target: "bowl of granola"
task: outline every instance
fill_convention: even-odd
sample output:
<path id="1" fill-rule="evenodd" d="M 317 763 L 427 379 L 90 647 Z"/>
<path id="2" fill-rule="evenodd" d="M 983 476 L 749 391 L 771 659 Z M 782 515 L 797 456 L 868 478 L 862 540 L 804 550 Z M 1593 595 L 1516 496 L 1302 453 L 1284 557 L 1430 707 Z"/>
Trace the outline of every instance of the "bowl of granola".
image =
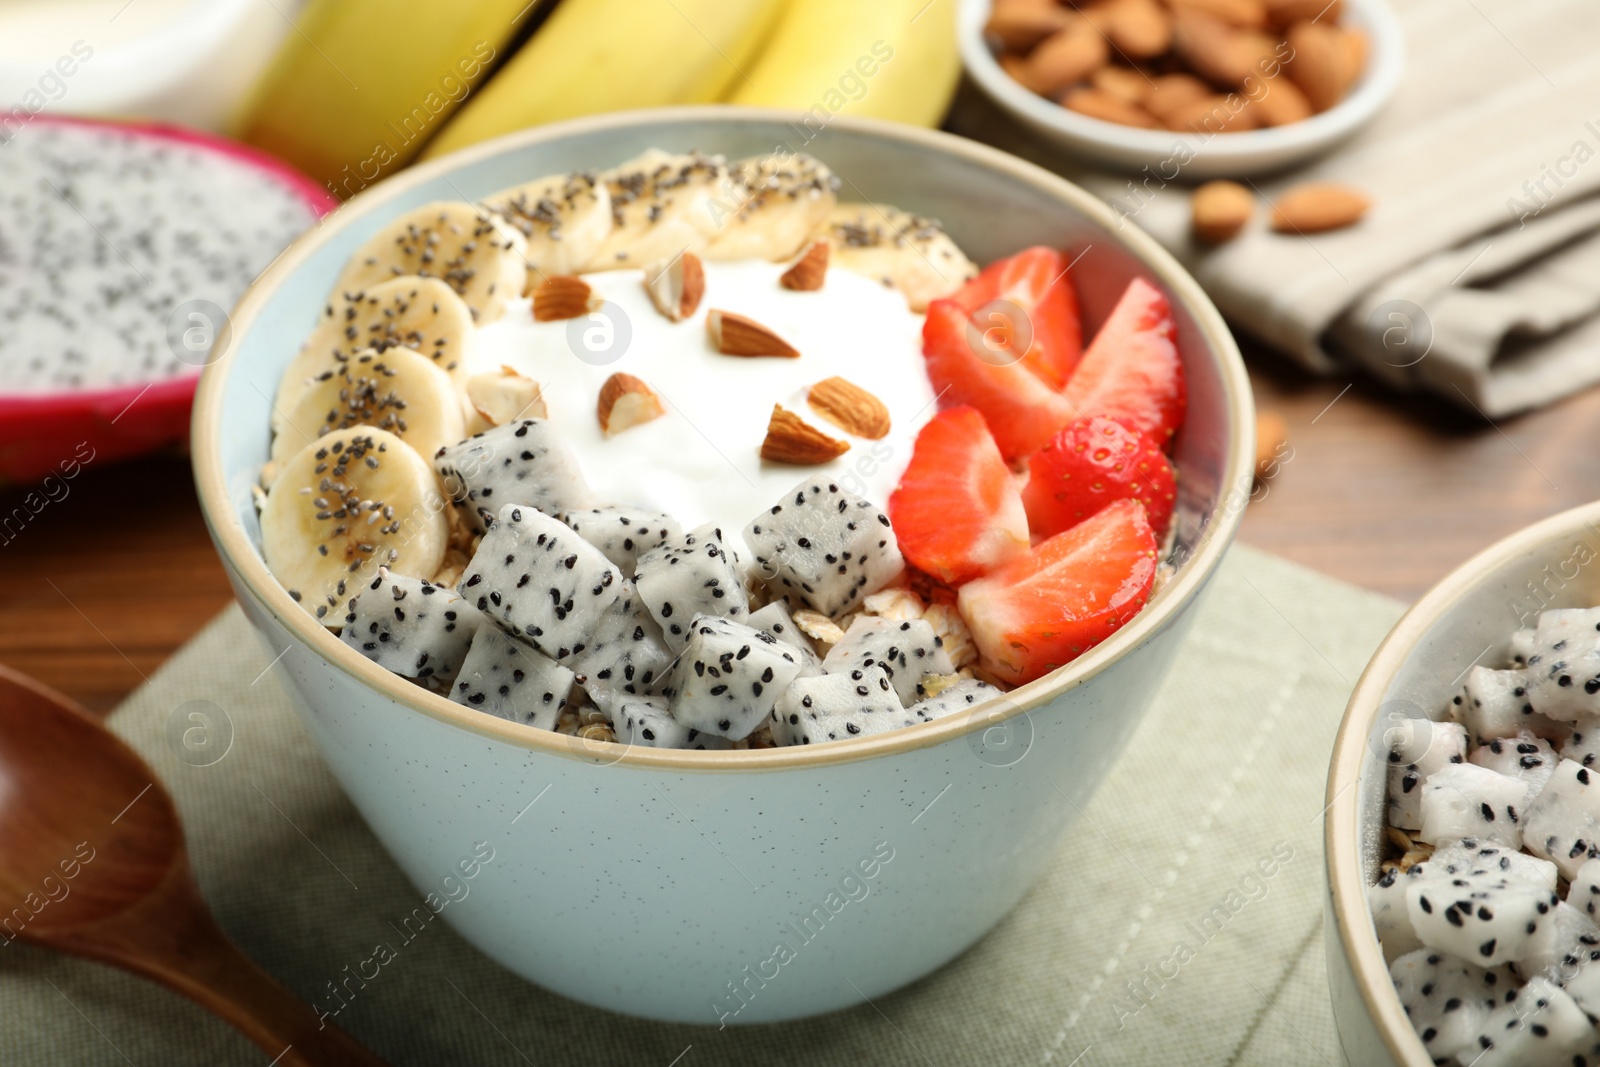
<path id="1" fill-rule="evenodd" d="M 194 432 L 196 481 L 219 555 L 319 751 L 376 834 L 419 887 L 481 845 L 496 848 L 495 872 L 446 915 L 468 940 L 524 978 L 582 1001 L 653 1018 L 728 1024 L 813 1015 L 904 985 L 957 955 L 1014 906 L 1139 719 L 1236 528 L 1253 479 L 1250 390 L 1228 329 L 1193 280 L 1152 242 L 1073 185 L 1001 153 L 940 134 L 841 117 L 819 133 L 784 112 L 693 108 L 605 116 L 527 131 L 421 166 L 362 193 L 276 262 L 235 310 L 232 340 L 201 381 Z"/>

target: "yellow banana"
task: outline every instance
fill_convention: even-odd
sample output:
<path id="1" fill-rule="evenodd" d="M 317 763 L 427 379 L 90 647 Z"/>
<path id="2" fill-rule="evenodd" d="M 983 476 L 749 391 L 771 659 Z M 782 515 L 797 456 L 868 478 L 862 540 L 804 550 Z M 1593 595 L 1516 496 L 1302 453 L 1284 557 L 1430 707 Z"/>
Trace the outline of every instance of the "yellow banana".
<path id="1" fill-rule="evenodd" d="M 311 0 L 269 68 L 242 107 L 233 124 L 236 136 L 278 155 L 325 184 L 338 196 L 347 197 L 410 161 L 497 60 L 522 23 L 544 0 L 346 0 Z"/>
<path id="2" fill-rule="evenodd" d="M 958 82 L 961 68 L 956 39 L 956 0 L 794 0 L 745 78 L 734 84 L 728 102 L 758 106 L 789 107 L 812 112 L 822 120 L 840 112 L 935 127 L 943 120 Z"/>
<path id="3" fill-rule="evenodd" d="M 782 0 L 563 0 L 547 21 L 480 93 L 428 145 L 423 156 L 431 157 L 518 129 L 566 118 L 628 108 L 716 101 L 747 67 L 784 7 Z"/>

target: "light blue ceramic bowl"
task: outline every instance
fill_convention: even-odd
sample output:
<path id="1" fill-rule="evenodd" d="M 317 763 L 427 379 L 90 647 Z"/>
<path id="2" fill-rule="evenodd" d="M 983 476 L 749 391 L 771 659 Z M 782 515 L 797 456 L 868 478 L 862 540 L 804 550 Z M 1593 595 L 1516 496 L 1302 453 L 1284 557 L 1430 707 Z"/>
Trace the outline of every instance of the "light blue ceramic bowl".
<path id="1" fill-rule="evenodd" d="M 232 583 L 322 755 L 370 826 L 422 893 L 442 894 L 445 876 L 482 846 L 495 850 L 464 898 L 441 913 L 466 939 L 519 975 L 580 1001 L 653 1018 L 712 1024 L 780 1020 L 844 1007 L 913 981 L 960 953 L 1000 919 L 1032 885 L 1058 839 L 1125 744 L 1172 660 L 1194 603 L 1235 534 L 1253 473 L 1250 389 L 1232 337 L 1199 286 L 1154 242 L 1077 187 L 1001 153 L 940 133 L 840 117 L 808 141 L 796 115 L 725 108 L 693 108 L 612 115 L 525 131 L 407 171 L 360 195 L 283 254 L 236 308 L 231 342 L 204 375 L 194 410 L 194 464 L 202 506 Z M 1044 242 L 1074 255 L 1087 326 L 1095 327 L 1133 274 L 1151 277 L 1174 301 L 1189 384 L 1189 419 L 1175 446 L 1180 475 L 1178 574 L 1132 623 L 1075 663 L 969 714 L 857 741 L 762 752 L 660 751 L 590 743 L 472 712 L 383 671 L 316 625 L 266 570 L 250 494 L 268 450 L 269 400 L 349 254 L 400 212 L 436 199 L 475 198 L 538 175 L 617 163 L 651 146 L 750 156 L 783 144 L 815 154 L 846 179 L 845 197 L 885 201 L 938 218 L 978 262 Z"/>

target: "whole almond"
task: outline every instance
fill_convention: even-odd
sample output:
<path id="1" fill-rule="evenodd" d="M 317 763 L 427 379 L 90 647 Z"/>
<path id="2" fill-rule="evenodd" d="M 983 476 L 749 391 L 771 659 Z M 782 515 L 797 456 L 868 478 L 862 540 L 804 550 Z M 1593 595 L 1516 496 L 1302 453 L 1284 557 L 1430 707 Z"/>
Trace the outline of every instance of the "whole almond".
<path id="1" fill-rule="evenodd" d="M 652 303 L 670 321 L 677 322 L 693 316 L 703 297 L 705 285 L 703 264 L 696 254 L 686 251 L 672 259 L 648 265 L 644 268 L 644 284 Z"/>
<path id="2" fill-rule="evenodd" d="M 1281 32 L 1294 22 L 1315 20 L 1331 25 L 1339 24 L 1342 16 L 1342 0 L 1265 0 L 1268 24 L 1273 29 Z"/>
<path id="3" fill-rule="evenodd" d="M 603 384 L 598 397 L 597 408 L 598 421 L 604 434 L 609 437 L 629 428 L 660 417 L 666 412 L 657 394 L 642 380 L 630 374 L 618 372 L 611 375 Z"/>
<path id="4" fill-rule="evenodd" d="M 1199 99 L 1169 112 L 1162 121 L 1166 128 L 1174 131 L 1213 134 L 1248 131 L 1257 127 L 1247 99 L 1237 94 L 1219 95 Z"/>
<path id="5" fill-rule="evenodd" d="M 1062 105 L 1068 109 L 1096 119 L 1121 125 L 1156 129 L 1158 125 L 1153 116 L 1138 106 L 1112 94 L 1096 88 L 1080 87 L 1068 91 L 1061 99 Z"/>
<path id="6" fill-rule="evenodd" d="M 1370 199 L 1360 191 L 1338 183 L 1307 183 L 1287 189 L 1273 206 L 1272 228 L 1280 232 L 1309 234 L 1341 228 L 1354 224 L 1362 218 L 1370 206 Z"/>
<path id="7" fill-rule="evenodd" d="M 1176 12 L 1190 11 L 1203 13 L 1235 27 L 1250 29 L 1262 29 L 1268 25 L 1268 15 L 1266 7 L 1262 0 L 1166 0 L 1167 4 Z"/>
<path id="8" fill-rule="evenodd" d="M 1154 0 L 1113 0 L 1107 7 L 1107 24 L 1104 29 L 1112 44 L 1125 59 L 1150 59 L 1164 54 L 1171 47 L 1172 23 L 1169 13 Z"/>
<path id="9" fill-rule="evenodd" d="M 1131 104 L 1139 105 L 1152 86 L 1152 81 L 1147 75 L 1127 67 L 1112 65 L 1108 65 L 1095 72 L 1091 79 L 1093 88 L 1116 97 Z"/>
<path id="10" fill-rule="evenodd" d="M 1276 77 L 1247 82 L 1246 90 L 1259 89 L 1251 95 L 1251 106 L 1255 117 L 1262 126 L 1283 126 L 1309 118 L 1314 112 L 1308 99 L 1295 83 L 1284 74 Z"/>
<path id="11" fill-rule="evenodd" d="M 1288 431 L 1287 423 L 1281 415 L 1273 411 L 1258 411 L 1256 419 L 1256 472 L 1258 477 L 1264 480 L 1277 473 L 1279 465 L 1275 462 L 1283 445 L 1287 443 Z"/>
<path id="12" fill-rule="evenodd" d="M 535 321 L 544 322 L 577 318 L 587 314 L 599 307 L 602 301 L 595 297 L 590 286 L 579 277 L 558 275 L 546 277 L 534 290 L 532 304 L 533 317 Z"/>
<path id="13" fill-rule="evenodd" d="M 780 285 L 787 289 L 802 291 L 815 291 L 823 289 L 830 256 L 830 246 L 826 238 L 812 242 L 795 262 L 780 277 Z"/>
<path id="14" fill-rule="evenodd" d="M 708 311 L 706 320 L 707 330 L 713 346 L 722 354 L 745 357 L 775 356 L 796 359 L 800 352 L 767 327 L 745 316 L 718 309 Z"/>
<path id="15" fill-rule="evenodd" d="M 1358 30 L 1340 28 L 1340 37 L 1345 59 L 1345 76 L 1349 80 L 1345 88 L 1346 93 L 1359 80 L 1366 67 L 1369 48 L 1369 42 L 1366 34 Z"/>
<path id="16" fill-rule="evenodd" d="M 1041 43 L 1029 56 L 1027 63 L 1031 80 L 1048 95 L 1053 95 L 1085 80 L 1109 60 L 1109 47 L 1105 38 L 1080 15 L 1069 12 L 1072 17 L 1067 26 Z"/>
<path id="17" fill-rule="evenodd" d="M 998 63 L 1005 73 L 1025 89 L 1040 95 L 1045 95 L 1046 90 L 1036 78 L 1026 57 L 1013 53 L 1003 53 L 998 58 Z"/>
<path id="18" fill-rule="evenodd" d="M 1284 66 L 1285 73 L 1302 91 L 1317 112 L 1325 111 L 1338 103 L 1359 75 L 1359 69 L 1351 69 L 1353 55 L 1340 30 L 1322 23 L 1305 21 L 1294 24 L 1286 33 L 1286 43 L 1293 53 Z"/>
<path id="19" fill-rule="evenodd" d="M 1072 14 L 1053 0 L 997 0 L 984 29 L 985 35 L 995 40 L 1006 51 L 1026 53 L 1043 40 L 1066 26 Z"/>
<path id="20" fill-rule="evenodd" d="M 827 462 L 848 451 L 849 443 L 829 436 L 806 423 L 793 413 L 775 404 L 769 422 L 767 432 L 760 449 L 761 458 L 772 462 L 796 465 L 815 465 Z"/>
<path id="21" fill-rule="evenodd" d="M 1164 118 L 1176 109 L 1211 95 L 1211 89 L 1207 84 L 1191 74 L 1179 72 L 1156 76 L 1140 103 L 1145 109 L 1159 118 Z"/>
<path id="22" fill-rule="evenodd" d="M 1236 89 L 1255 70 L 1252 49 L 1243 32 L 1205 13 L 1181 9 L 1174 16 L 1174 51 L 1191 70 L 1218 86 Z"/>
<path id="23" fill-rule="evenodd" d="M 831 377 L 815 384 L 808 390 L 807 403 L 822 416 L 849 434 L 875 440 L 885 438 L 891 427 L 890 414 L 886 406 L 872 393 L 841 377 Z"/>
<path id="24" fill-rule="evenodd" d="M 1243 185 L 1230 181 L 1218 180 L 1205 183 L 1195 190 L 1191 198 L 1192 232 L 1198 240 L 1208 243 L 1220 243 L 1233 239 L 1249 221 L 1254 211 L 1255 201 L 1251 191 Z"/>

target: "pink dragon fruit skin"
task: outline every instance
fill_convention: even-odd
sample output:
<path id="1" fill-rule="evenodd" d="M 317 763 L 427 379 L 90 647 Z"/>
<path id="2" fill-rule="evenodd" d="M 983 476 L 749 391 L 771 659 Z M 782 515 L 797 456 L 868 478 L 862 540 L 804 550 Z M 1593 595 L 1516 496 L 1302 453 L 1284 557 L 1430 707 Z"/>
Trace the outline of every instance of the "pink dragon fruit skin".
<path id="1" fill-rule="evenodd" d="M 44 392 L 0 393 L 0 482 L 28 482 L 59 471 L 65 460 L 100 463 L 129 458 L 188 441 L 190 407 L 200 369 L 150 381 L 111 385 L 87 385 Z M 182 146 L 267 176 L 305 205 L 309 222 L 336 208 L 338 201 L 318 184 L 274 158 L 237 142 L 172 125 L 102 120 L 43 114 L 31 116 L 29 126 L 38 129 L 107 131 L 148 142 L 154 151 L 166 146 Z M 18 152 L 18 143 L 6 147 Z"/>

